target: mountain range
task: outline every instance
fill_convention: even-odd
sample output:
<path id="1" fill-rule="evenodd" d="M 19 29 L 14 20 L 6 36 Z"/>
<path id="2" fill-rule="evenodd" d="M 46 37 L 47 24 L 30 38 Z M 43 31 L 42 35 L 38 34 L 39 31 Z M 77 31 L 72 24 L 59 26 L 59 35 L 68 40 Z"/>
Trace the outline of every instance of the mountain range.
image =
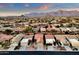
<path id="1" fill-rule="evenodd" d="M 68 10 L 70 11 L 66 10 L 58 10 L 56 11 L 43 13 L 43 12 L 38 13 L 32 12 L 34 13 L 24 14 L 24 16 L 32 17 L 36 17 L 48 15 L 55 16 L 79 16 L 79 11 L 75 10 Z"/>

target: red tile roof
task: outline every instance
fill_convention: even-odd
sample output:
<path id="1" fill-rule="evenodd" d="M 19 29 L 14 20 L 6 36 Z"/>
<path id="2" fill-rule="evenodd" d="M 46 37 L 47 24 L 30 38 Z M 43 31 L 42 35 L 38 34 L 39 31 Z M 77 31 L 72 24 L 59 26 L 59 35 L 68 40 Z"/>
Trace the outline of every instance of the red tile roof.
<path id="1" fill-rule="evenodd" d="M 35 33 L 35 38 L 37 41 L 38 42 L 44 41 L 43 40 L 43 34 L 39 33 L 37 33 L 36 35 Z"/>
<path id="2" fill-rule="evenodd" d="M 50 34 L 46 35 L 45 36 L 46 40 L 48 38 L 51 39 L 49 38 L 54 38 L 54 36 Z"/>
<path id="3" fill-rule="evenodd" d="M 0 41 L 3 41 L 11 39 L 13 36 L 12 35 L 0 34 Z"/>
<path id="4" fill-rule="evenodd" d="M 56 39 L 62 41 L 62 43 L 65 39 L 65 36 L 67 35 L 55 35 Z"/>

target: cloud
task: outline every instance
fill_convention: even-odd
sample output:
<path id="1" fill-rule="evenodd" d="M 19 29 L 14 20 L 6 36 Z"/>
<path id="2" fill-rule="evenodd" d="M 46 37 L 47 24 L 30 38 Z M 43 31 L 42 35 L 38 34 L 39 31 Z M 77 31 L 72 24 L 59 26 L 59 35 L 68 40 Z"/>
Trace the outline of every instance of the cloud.
<path id="1" fill-rule="evenodd" d="M 52 6 L 54 5 L 50 3 L 51 4 L 47 3 L 41 6 L 36 8 L 38 10 L 49 10 L 51 7 Z"/>
<path id="2" fill-rule="evenodd" d="M 41 10 L 48 10 L 50 8 L 46 5 L 39 7 L 36 9 Z"/>
<path id="3" fill-rule="evenodd" d="M 28 4 L 23 5 L 26 7 L 27 7 L 31 6 Z"/>
<path id="4" fill-rule="evenodd" d="M 23 14 L 30 14 L 32 12 L 26 12 Z"/>

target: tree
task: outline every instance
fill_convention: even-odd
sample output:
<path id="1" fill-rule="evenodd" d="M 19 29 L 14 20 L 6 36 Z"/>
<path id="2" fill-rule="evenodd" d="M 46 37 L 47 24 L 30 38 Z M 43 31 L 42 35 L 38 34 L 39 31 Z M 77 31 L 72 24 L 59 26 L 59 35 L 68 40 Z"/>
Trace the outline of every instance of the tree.
<path id="1" fill-rule="evenodd" d="M 24 32 L 28 32 L 26 33 L 30 32 L 34 32 L 31 26 L 29 26 L 25 28 Z"/>
<path id="2" fill-rule="evenodd" d="M 60 27 L 64 27 L 64 26 L 61 22 Z"/>
<path id="3" fill-rule="evenodd" d="M 12 32 L 12 30 L 8 29 L 6 29 L 4 33 L 7 34 L 11 34 Z"/>

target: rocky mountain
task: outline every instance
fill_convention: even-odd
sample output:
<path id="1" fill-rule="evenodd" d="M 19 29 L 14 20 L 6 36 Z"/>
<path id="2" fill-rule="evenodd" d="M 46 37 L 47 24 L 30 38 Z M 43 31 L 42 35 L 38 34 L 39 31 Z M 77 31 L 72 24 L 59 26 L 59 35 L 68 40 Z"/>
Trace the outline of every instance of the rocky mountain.
<path id="1" fill-rule="evenodd" d="M 24 16 L 32 17 L 36 17 L 48 15 L 57 16 L 79 16 L 79 11 L 75 10 L 68 11 L 64 10 L 59 10 L 57 11 L 44 13 L 36 13 L 24 14 Z"/>

